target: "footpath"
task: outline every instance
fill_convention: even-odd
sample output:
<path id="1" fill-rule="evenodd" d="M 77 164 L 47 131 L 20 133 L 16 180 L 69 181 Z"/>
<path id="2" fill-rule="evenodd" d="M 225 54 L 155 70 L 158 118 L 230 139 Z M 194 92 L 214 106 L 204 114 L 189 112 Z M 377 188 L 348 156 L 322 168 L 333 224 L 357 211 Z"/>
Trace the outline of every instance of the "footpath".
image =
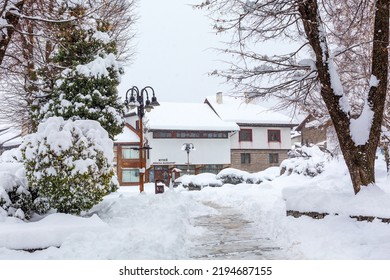
<path id="1" fill-rule="evenodd" d="M 275 246 L 271 240 L 259 234 L 260 230 L 256 228 L 253 222 L 245 219 L 238 209 L 222 206 L 214 202 L 202 202 L 207 206 L 211 207 L 217 210 L 219 214 L 200 216 L 193 219 L 193 226 L 205 228 L 205 234 L 192 240 L 195 245 L 192 251 L 191 259 L 232 260 L 254 260 L 265 259 L 269 260 L 276 259 L 284 259 L 281 247 Z"/>

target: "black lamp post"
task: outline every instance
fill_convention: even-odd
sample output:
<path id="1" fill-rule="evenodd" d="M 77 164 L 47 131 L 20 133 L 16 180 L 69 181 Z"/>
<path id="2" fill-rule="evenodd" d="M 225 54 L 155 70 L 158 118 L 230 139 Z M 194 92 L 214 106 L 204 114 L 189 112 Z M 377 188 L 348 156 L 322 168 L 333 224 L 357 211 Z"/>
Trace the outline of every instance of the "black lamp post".
<path id="1" fill-rule="evenodd" d="M 128 90 L 127 89 L 125 100 L 125 104 L 127 108 L 133 109 L 137 108 L 137 114 L 139 118 L 139 136 L 140 140 L 139 145 L 139 164 L 140 168 L 139 170 L 140 190 L 141 194 L 144 190 L 144 181 L 145 167 L 143 157 L 144 150 L 151 148 L 143 145 L 143 122 L 142 120 L 146 112 L 150 112 L 154 107 L 161 105 L 157 101 L 153 87 L 147 86 L 140 90 L 135 86 L 134 86 Z M 149 98 L 149 90 L 152 94 L 151 101 Z M 144 94 L 146 94 L 146 101 L 144 98 Z"/>

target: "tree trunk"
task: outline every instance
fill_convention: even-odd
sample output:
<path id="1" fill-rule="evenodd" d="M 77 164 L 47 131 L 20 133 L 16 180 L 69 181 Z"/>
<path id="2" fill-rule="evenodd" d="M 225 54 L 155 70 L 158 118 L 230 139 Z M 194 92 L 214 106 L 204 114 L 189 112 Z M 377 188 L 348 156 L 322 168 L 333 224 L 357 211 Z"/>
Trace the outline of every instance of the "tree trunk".
<path id="1" fill-rule="evenodd" d="M 390 176 L 390 155 L 389 144 L 390 143 L 386 142 L 383 147 L 384 156 L 386 165 L 387 171 L 388 176 Z"/>
<path id="2" fill-rule="evenodd" d="M 376 0 L 375 17 L 371 71 L 373 76 L 379 81 L 379 84 L 370 86 L 366 102 L 370 109 L 374 114 L 369 133 L 369 139 L 365 144 L 357 143 L 353 140 L 350 127 L 351 121 L 350 113 L 345 108 L 342 104 L 344 96 L 342 92 L 336 92 L 334 80 L 333 76 L 333 83 L 330 75 L 336 75 L 335 70 L 330 68 L 333 67 L 326 39 L 325 29 L 322 22 L 317 2 L 317 0 L 302 0 L 298 2 L 298 10 L 301 16 L 305 32 L 307 37 L 316 57 L 316 65 L 318 73 L 318 78 L 321 83 L 321 95 L 326 105 L 335 128 L 343 155 L 350 174 L 355 194 L 359 192 L 362 186 L 366 186 L 375 182 L 375 171 L 374 166 L 376 149 L 378 145 L 379 141 L 387 91 L 388 67 L 389 18 L 389 0 Z"/>
<path id="3" fill-rule="evenodd" d="M 349 171 L 353 186 L 355 194 L 359 192 L 362 186 L 367 186 L 375 182 L 375 155 L 376 149 L 367 150 L 369 149 L 364 150 L 357 148 L 346 151 L 343 153 L 345 161 Z"/>
<path id="4" fill-rule="evenodd" d="M 8 24 L 8 26 L 4 29 L 6 29 L 6 33 L 1 34 L 0 37 L 0 66 L 2 63 L 8 46 L 10 42 L 16 26 L 18 24 L 20 17 L 8 11 L 5 11 L 5 15 L 4 18 Z M 20 1 L 16 3 L 15 2 L 15 6 L 18 10 L 20 14 L 23 7 L 25 1 Z M 8 3 L 4 3 L 5 6 Z"/>

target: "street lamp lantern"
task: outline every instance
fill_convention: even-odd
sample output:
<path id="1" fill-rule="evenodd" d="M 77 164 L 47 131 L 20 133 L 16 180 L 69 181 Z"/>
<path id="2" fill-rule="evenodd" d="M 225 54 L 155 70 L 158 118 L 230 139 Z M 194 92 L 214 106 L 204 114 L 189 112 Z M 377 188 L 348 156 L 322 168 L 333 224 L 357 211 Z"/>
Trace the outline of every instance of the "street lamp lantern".
<path id="1" fill-rule="evenodd" d="M 160 105 L 157 101 L 157 99 L 153 91 L 153 95 L 151 99 L 151 105 L 154 106 L 159 106 Z"/>
<path id="2" fill-rule="evenodd" d="M 145 103 L 145 109 L 148 113 L 149 112 L 153 109 L 153 105 L 152 107 L 150 100 L 148 98 Z"/>
<path id="3" fill-rule="evenodd" d="M 140 140 L 139 147 L 139 163 L 140 167 L 139 171 L 140 189 L 141 194 L 144 190 L 144 179 L 145 169 L 144 162 L 143 158 L 144 150 L 151 149 L 149 146 L 144 146 L 143 141 L 143 122 L 142 120 L 146 110 L 146 112 L 150 112 L 154 107 L 161 105 L 157 101 L 153 87 L 147 86 L 140 90 L 135 86 L 134 86 L 128 90 L 127 90 L 125 98 L 125 104 L 128 109 L 133 109 L 137 108 L 137 114 L 139 118 L 139 136 Z M 151 101 L 149 98 L 149 91 L 152 95 Z M 147 96 L 145 101 L 144 94 Z"/>
<path id="4" fill-rule="evenodd" d="M 187 171 L 188 175 L 190 171 L 189 168 L 189 163 L 190 165 L 189 157 L 190 151 L 196 150 L 195 149 L 195 148 L 193 144 L 194 143 L 184 143 L 182 146 L 182 150 L 185 151 L 186 151 L 187 155 Z"/>

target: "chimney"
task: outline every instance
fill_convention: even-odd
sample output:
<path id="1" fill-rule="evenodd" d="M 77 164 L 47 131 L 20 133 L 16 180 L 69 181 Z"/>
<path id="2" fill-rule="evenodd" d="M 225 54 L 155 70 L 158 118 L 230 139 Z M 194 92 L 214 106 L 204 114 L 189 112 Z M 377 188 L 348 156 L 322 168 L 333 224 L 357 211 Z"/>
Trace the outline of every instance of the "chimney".
<path id="1" fill-rule="evenodd" d="M 222 92 L 217 92 L 216 95 L 216 100 L 217 104 L 222 104 L 223 103 L 222 96 Z"/>

